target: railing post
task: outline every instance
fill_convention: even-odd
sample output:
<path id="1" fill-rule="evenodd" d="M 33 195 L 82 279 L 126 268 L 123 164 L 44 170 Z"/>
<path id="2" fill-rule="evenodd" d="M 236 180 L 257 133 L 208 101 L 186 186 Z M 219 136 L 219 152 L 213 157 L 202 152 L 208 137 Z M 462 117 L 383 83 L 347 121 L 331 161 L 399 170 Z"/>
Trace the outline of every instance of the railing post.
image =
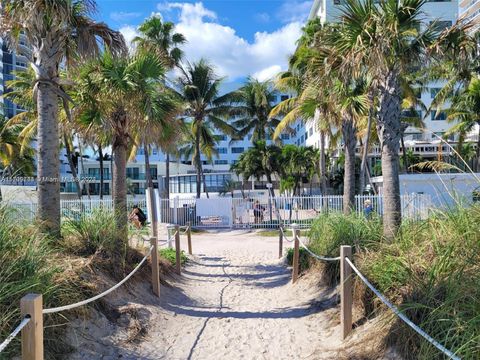
<path id="1" fill-rule="evenodd" d="M 43 335 L 43 316 L 42 312 L 43 308 L 42 294 L 28 294 L 21 299 L 20 306 L 22 318 L 30 315 L 30 320 L 27 325 L 23 328 L 21 337 L 22 339 L 22 360 L 44 360 Z"/>
<path id="2" fill-rule="evenodd" d="M 150 239 L 150 243 L 153 248 L 151 255 L 152 278 L 152 289 L 154 294 L 158 297 L 160 297 L 160 285 L 159 272 L 158 249 L 158 242 L 156 237 L 151 237 Z"/>
<path id="3" fill-rule="evenodd" d="M 299 273 L 299 232 L 298 225 L 294 224 L 292 224 L 293 233 L 294 241 L 294 247 L 293 264 L 292 279 L 292 283 L 294 283 L 297 281 Z"/>
<path id="4" fill-rule="evenodd" d="M 283 255 L 283 224 L 280 223 L 279 226 L 279 257 L 280 259 Z"/>
<path id="5" fill-rule="evenodd" d="M 187 235 L 188 251 L 191 256 L 193 254 L 192 250 L 191 233 L 191 221 L 188 221 L 187 224 Z"/>
<path id="6" fill-rule="evenodd" d="M 175 225 L 175 240 L 176 260 L 176 272 L 177 274 L 181 274 L 181 258 L 180 239 L 180 232 L 179 225 Z"/>
<path id="7" fill-rule="evenodd" d="M 340 251 L 340 270 L 341 278 L 340 276 L 341 292 L 341 319 L 342 339 L 345 339 L 352 330 L 353 290 L 353 282 L 351 274 L 352 270 L 348 263 L 346 262 L 345 258 L 352 260 L 352 250 L 351 246 L 341 246 Z"/>
<path id="8" fill-rule="evenodd" d="M 172 248 L 171 233 L 171 231 L 175 229 L 175 225 L 170 225 L 172 224 L 168 225 L 167 226 L 167 244 L 168 248 Z"/>
<path id="9" fill-rule="evenodd" d="M 151 224 L 151 234 L 154 238 L 158 236 L 158 224 L 156 207 L 156 203 L 155 199 L 154 190 L 153 188 L 148 187 L 146 191 L 147 199 L 147 203 L 148 217 Z"/>

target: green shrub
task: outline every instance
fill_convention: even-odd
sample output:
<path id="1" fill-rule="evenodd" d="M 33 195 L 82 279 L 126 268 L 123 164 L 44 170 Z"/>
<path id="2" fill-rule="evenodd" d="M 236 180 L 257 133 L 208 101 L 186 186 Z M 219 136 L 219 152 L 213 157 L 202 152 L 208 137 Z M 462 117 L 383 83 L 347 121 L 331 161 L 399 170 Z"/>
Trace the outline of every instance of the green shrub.
<path id="1" fill-rule="evenodd" d="M 78 301 L 81 296 L 74 278 L 67 278 L 61 266 L 63 260 L 57 254 L 54 249 L 52 240 L 39 233 L 37 227 L 23 223 L 19 224 L 16 219 L 15 210 L 0 207 L 0 339 L 2 340 L 18 325 L 20 317 L 19 307 L 21 298 L 28 293 L 42 293 L 45 307 L 56 306 Z M 58 316 L 53 315 L 45 317 L 46 332 L 45 337 L 45 346 L 47 359 L 53 357 L 57 354 L 66 352 L 65 345 L 58 336 L 59 328 L 51 326 L 66 322 Z M 19 341 L 20 337 L 18 335 L 11 344 L 0 355 L 0 359 L 11 359 L 14 354 L 18 354 L 20 346 Z"/>
<path id="2" fill-rule="evenodd" d="M 309 256 L 310 256 L 306 250 L 302 247 L 300 247 L 299 250 L 299 271 L 300 273 L 305 271 L 308 269 L 310 265 L 309 260 Z M 287 252 L 287 262 L 289 266 L 292 266 L 293 264 L 294 249 L 293 248 L 289 248 Z"/>
<path id="3" fill-rule="evenodd" d="M 435 339 L 464 359 L 480 359 L 480 204 L 467 208 L 458 208 L 434 213 L 428 220 L 415 222 L 404 221 L 394 241 L 388 242 L 381 237 L 381 222 L 377 220 L 366 220 L 358 216 L 324 215 L 315 221 L 310 234 L 312 250 L 321 255 L 338 256 L 339 245 L 353 245 L 355 253 L 355 261 L 358 267 L 376 287 L 392 301 L 416 324 L 422 328 Z M 439 351 L 415 333 L 399 319 L 392 316 L 394 322 L 389 333 L 386 337 L 387 342 L 394 345 L 406 359 L 442 359 Z M 355 297 L 362 300 L 367 317 L 374 314 L 379 303 L 356 276 L 356 289 L 363 289 L 364 293 Z M 325 267 L 326 277 L 332 281 L 338 276 L 338 264 L 332 265 L 328 262 Z"/>
<path id="4" fill-rule="evenodd" d="M 113 250 L 115 246 L 115 241 L 117 232 L 115 224 L 114 213 L 100 209 L 95 209 L 90 215 L 71 218 L 66 218 L 62 226 L 63 234 L 67 240 L 63 243 L 76 253 L 83 255 L 91 255 L 99 251 L 105 251 L 109 252 Z"/>
<path id="5" fill-rule="evenodd" d="M 176 265 L 176 252 L 174 248 L 165 248 L 160 250 L 159 251 L 159 255 L 163 258 L 165 259 L 174 266 Z M 188 259 L 184 251 L 182 250 L 180 254 L 181 261 L 181 265 L 184 266 L 188 260 Z"/>

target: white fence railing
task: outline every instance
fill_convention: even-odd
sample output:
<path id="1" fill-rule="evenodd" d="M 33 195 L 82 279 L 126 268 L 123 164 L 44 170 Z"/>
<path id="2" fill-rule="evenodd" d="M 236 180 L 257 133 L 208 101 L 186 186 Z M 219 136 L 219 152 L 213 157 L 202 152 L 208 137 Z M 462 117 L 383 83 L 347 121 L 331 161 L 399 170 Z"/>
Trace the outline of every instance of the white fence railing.
<path id="1" fill-rule="evenodd" d="M 343 211 L 343 197 L 336 195 L 331 196 L 312 196 L 261 198 L 238 198 L 224 197 L 205 199 L 197 199 L 193 198 L 185 199 L 156 199 L 157 215 L 160 223 L 186 225 L 189 221 L 195 228 L 277 228 L 280 222 L 286 225 L 295 223 L 301 226 L 309 226 L 314 219 L 321 213 Z M 92 214 L 97 209 L 103 209 L 107 211 L 113 211 L 113 203 L 111 199 L 85 200 L 61 200 L 61 213 L 63 218 L 76 218 L 82 215 Z M 431 196 L 422 194 L 401 195 L 401 205 L 403 218 L 418 220 L 427 218 L 432 205 Z M 360 215 L 364 210 L 364 202 L 369 199 L 373 208 L 373 212 L 381 216 L 383 215 L 383 196 L 357 195 L 355 202 L 355 211 Z M 30 203 L 11 203 L 10 206 L 15 207 L 24 219 L 33 220 L 36 213 L 36 204 Z M 128 199 L 128 208 L 137 205 L 147 214 L 147 203 L 145 199 Z"/>

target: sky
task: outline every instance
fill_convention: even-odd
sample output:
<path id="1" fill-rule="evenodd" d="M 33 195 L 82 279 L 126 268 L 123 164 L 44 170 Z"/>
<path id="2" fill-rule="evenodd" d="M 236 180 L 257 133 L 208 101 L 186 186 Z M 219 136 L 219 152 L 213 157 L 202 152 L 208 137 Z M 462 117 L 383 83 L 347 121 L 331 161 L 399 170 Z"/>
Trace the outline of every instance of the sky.
<path id="1" fill-rule="evenodd" d="M 214 65 L 218 74 L 227 77 L 226 82 L 237 83 L 252 75 L 260 80 L 271 78 L 278 72 L 287 68 L 288 56 L 294 52 L 302 27 L 308 16 L 313 0 L 207 0 L 203 1 L 97 0 L 98 8 L 97 18 L 109 24 L 113 29 L 120 30 L 128 42 L 136 35 L 138 25 L 147 17 L 157 13 L 166 21 L 173 21 L 176 25 L 176 31 L 182 33 L 187 38 L 187 42 L 183 47 L 186 59 L 191 62 L 205 57 Z"/>

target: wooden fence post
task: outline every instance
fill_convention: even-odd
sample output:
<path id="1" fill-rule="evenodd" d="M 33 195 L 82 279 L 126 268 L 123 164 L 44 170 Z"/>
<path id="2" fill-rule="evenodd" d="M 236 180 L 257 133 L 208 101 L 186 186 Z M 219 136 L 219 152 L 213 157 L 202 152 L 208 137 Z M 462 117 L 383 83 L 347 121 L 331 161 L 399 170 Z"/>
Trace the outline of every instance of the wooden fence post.
<path id="1" fill-rule="evenodd" d="M 187 233 L 188 251 L 191 256 L 193 254 L 192 250 L 191 233 L 191 221 L 188 221 L 187 224 Z"/>
<path id="2" fill-rule="evenodd" d="M 346 262 L 345 257 L 352 261 L 352 250 L 351 246 L 341 246 L 340 251 L 340 268 L 341 276 L 340 280 L 341 286 L 341 318 L 342 338 L 345 339 L 352 330 L 353 290 L 353 282 L 351 274 L 352 270 L 348 263 Z"/>
<path id="3" fill-rule="evenodd" d="M 279 227 L 279 257 L 280 259 L 283 255 L 283 224 L 280 224 Z"/>
<path id="4" fill-rule="evenodd" d="M 292 283 L 294 283 L 297 281 L 299 273 L 299 239 L 300 233 L 299 235 L 299 230 L 296 224 L 293 224 L 292 227 L 293 231 L 294 243 L 293 267 L 292 278 Z"/>
<path id="5" fill-rule="evenodd" d="M 181 258 L 180 239 L 180 232 L 179 225 L 175 225 L 175 240 L 176 260 L 176 270 L 177 274 L 181 274 Z"/>
<path id="6" fill-rule="evenodd" d="M 30 320 L 27 325 L 23 328 L 21 337 L 22 341 L 22 360 L 44 360 L 43 335 L 43 316 L 42 312 L 43 308 L 42 294 L 27 294 L 21 299 L 20 306 L 22 318 L 26 316 L 30 316 Z"/>
<path id="7" fill-rule="evenodd" d="M 160 297 L 160 285 L 159 272 L 158 249 L 158 242 L 156 237 L 151 237 L 150 239 L 150 243 L 153 248 L 151 255 L 152 278 L 152 285 L 153 293 L 158 297 Z"/>
<path id="8" fill-rule="evenodd" d="M 156 204 L 155 193 L 153 188 L 148 187 L 146 191 L 146 196 L 148 204 L 148 217 L 151 224 L 151 235 L 154 237 L 158 237 L 158 221 L 157 217 Z"/>

